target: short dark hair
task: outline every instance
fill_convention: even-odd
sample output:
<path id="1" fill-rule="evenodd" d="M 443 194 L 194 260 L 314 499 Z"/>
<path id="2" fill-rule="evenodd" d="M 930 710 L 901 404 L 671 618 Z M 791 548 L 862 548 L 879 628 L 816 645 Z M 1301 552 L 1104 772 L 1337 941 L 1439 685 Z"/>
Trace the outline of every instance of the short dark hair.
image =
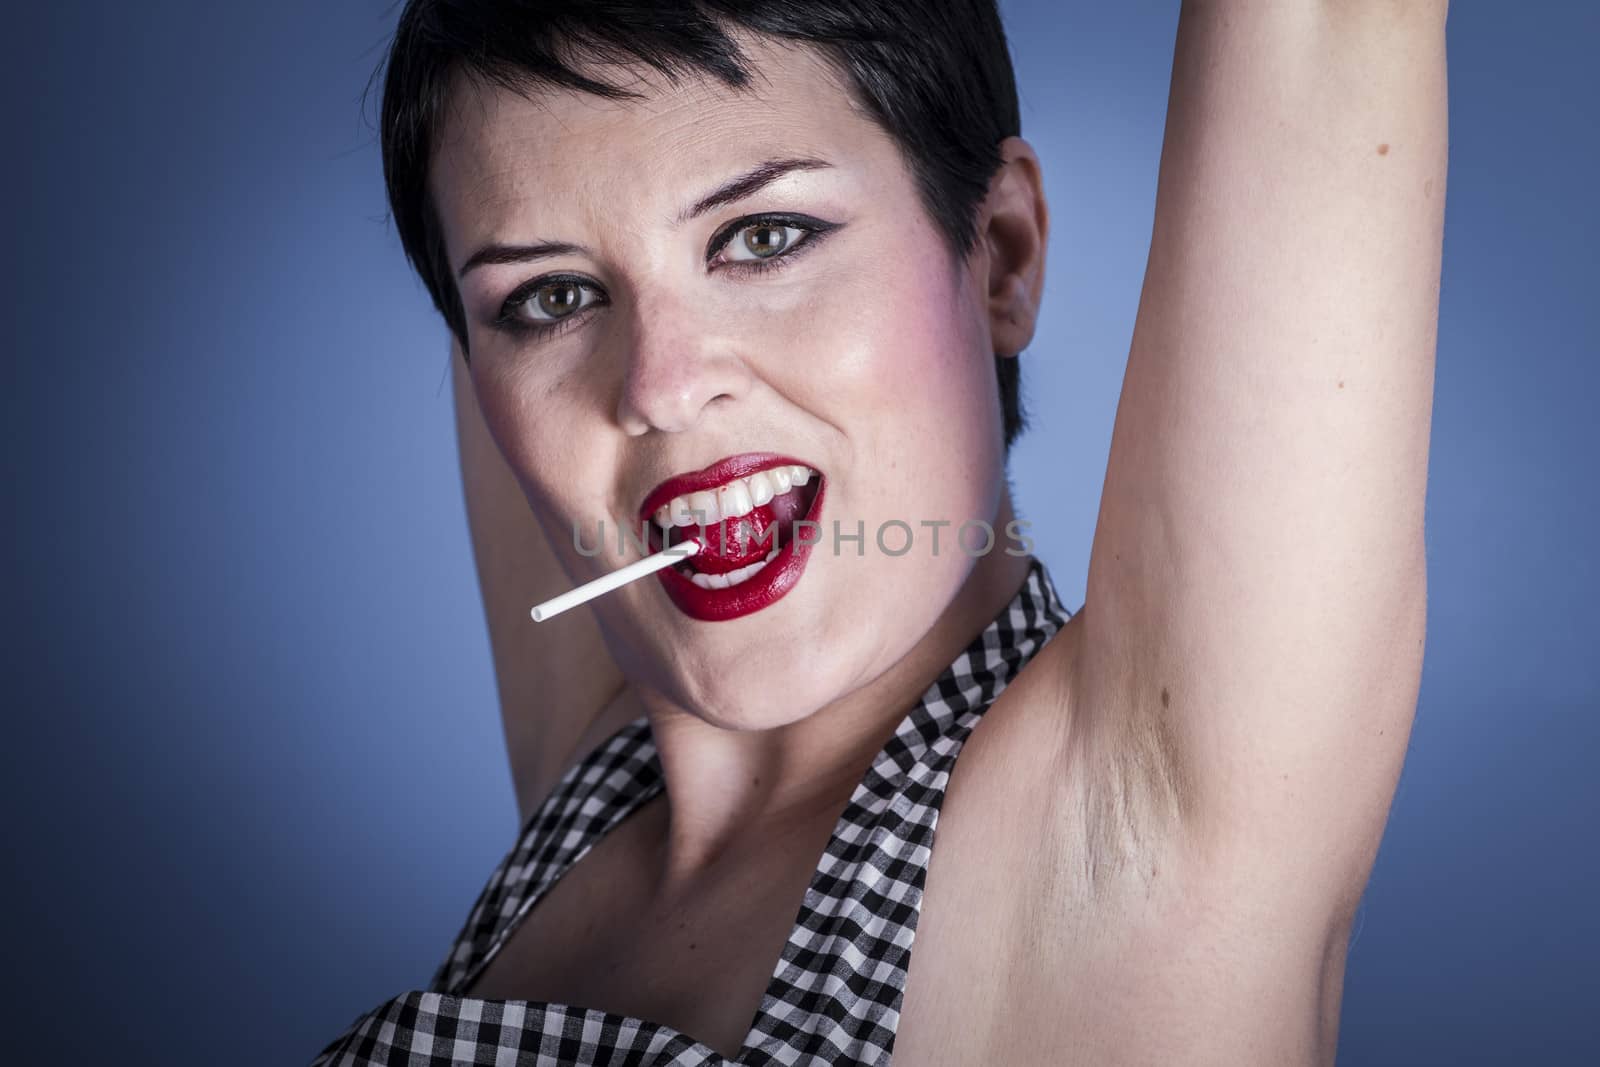
<path id="1" fill-rule="evenodd" d="M 640 95 L 583 74 L 584 61 L 647 65 L 675 83 L 681 75 L 710 75 L 730 87 L 745 88 L 751 79 L 729 27 L 810 45 L 840 73 L 867 113 L 893 138 L 915 179 L 922 202 L 956 260 L 965 260 L 976 240 L 976 212 L 1001 161 L 1000 142 L 1020 133 L 1019 107 L 1011 59 L 995 0 L 453 0 L 407 0 L 387 57 L 381 116 L 383 167 L 390 207 L 404 251 L 467 355 L 466 316 L 449 264 L 427 178 L 453 76 L 459 72 L 476 82 L 528 95 L 552 85 L 619 100 Z M 1019 359 L 995 356 L 1006 449 L 1026 426 L 1020 398 Z"/>

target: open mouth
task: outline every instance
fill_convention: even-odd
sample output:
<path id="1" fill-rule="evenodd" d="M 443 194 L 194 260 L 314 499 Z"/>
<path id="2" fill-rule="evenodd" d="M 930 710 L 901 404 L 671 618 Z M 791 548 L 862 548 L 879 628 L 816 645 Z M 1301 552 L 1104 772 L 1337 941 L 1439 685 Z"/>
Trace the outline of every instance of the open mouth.
<path id="1" fill-rule="evenodd" d="M 820 539 L 818 521 L 826 482 L 818 469 L 784 457 L 747 455 L 728 459 L 698 474 L 666 482 L 646 500 L 650 546 L 655 552 L 692 538 L 702 544 L 698 553 L 657 573 L 672 601 L 689 616 L 708 621 L 719 621 L 742 616 L 772 604 L 797 583 L 814 544 Z"/>

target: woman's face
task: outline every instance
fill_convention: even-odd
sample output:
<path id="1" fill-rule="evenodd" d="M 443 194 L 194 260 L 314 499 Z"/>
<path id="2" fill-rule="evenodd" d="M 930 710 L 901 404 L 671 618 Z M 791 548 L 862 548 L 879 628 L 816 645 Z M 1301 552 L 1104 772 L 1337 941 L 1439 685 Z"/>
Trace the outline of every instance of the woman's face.
<path id="1" fill-rule="evenodd" d="M 639 530 L 641 510 L 711 477 L 725 483 L 717 501 L 743 508 L 733 475 L 783 458 L 818 472 L 757 516 L 814 519 L 816 546 L 782 556 L 724 590 L 675 572 L 639 580 L 593 603 L 616 662 L 636 684 L 712 723 L 731 728 L 769 728 L 798 720 L 881 675 L 926 634 L 979 560 L 956 545 L 956 528 L 971 518 L 994 524 L 1004 488 L 1000 419 L 981 265 L 953 263 L 892 140 L 854 106 L 835 74 L 812 52 L 751 39 L 753 90 L 738 92 L 711 81 L 620 80 L 614 67 L 599 72 L 646 95 L 621 103 L 553 88 L 533 101 L 459 80 L 430 180 L 466 313 L 472 380 L 488 425 L 574 585 L 639 558 L 617 529 Z M 739 195 L 703 202 L 714 191 L 772 161 L 806 161 Z M 732 456 L 744 459 L 674 486 Z M 478 258 L 489 245 L 524 250 Z M 997 528 L 994 554 L 1009 543 Z"/>

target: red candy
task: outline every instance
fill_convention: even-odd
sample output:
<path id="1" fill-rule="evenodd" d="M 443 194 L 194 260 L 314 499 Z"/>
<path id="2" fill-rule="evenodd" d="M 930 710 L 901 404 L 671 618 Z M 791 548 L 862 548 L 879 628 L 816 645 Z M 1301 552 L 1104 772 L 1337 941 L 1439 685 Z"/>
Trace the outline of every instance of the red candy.
<path id="1" fill-rule="evenodd" d="M 735 570 L 765 558 L 777 543 L 779 523 L 770 506 L 755 507 L 749 514 L 706 526 L 701 551 L 689 559 L 689 566 L 702 573 L 721 574 Z M 699 538 L 699 527 L 691 526 L 680 530 Z"/>

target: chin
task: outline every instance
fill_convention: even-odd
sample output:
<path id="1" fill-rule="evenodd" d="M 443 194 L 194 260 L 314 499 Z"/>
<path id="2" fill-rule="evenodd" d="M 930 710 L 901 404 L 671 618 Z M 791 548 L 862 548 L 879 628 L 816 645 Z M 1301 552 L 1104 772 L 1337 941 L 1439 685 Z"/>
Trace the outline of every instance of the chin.
<path id="1" fill-rule="evenodd" d="M 885 559 L 869 549 L 865 559 L 814 552 L 806 579 L 779 603 L 750 617 L 730 622 L 678 622 L 676 610 L 667 608 L 669 622 L 656 618 L 646 634 L 635 630 L 629 674 L 675 706 L 712 726 L 728 730 L 759 731 L 789 726 L 850 695 L 912 650 L 936 623 L 971 571 L 973 560 L 947 548 L 941 555 Z"/>
<path id="2" fill-rule="evenodd" d="M 673 672 L 676 676 L 666 695 L 679 707 L 708 724 L 727 730 L 760 731 L 781 728 L 804 719 L 851 691 L 852 683 L 840 674 L 849 664 L 840 662 L 839 650 L 817 642 L 781 641 L 781 648 L 765 654 L 732 653 L 733 664 L 704 661 L 691 667 L 680 666 Z"/>

